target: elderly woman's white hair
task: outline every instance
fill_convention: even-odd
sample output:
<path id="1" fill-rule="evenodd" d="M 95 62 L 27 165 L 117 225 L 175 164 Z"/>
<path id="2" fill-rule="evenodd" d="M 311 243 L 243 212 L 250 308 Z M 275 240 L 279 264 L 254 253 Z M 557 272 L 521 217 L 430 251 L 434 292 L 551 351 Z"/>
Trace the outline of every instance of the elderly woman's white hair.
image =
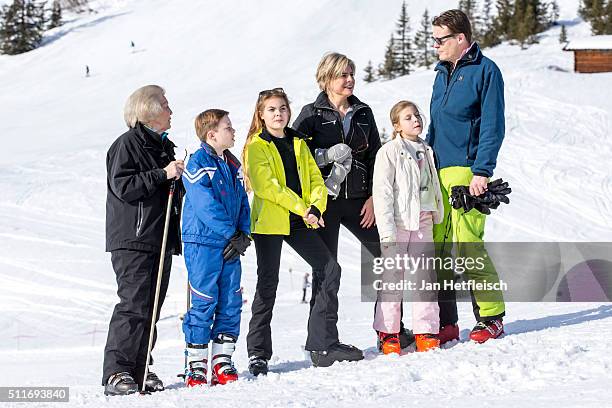
<path id="1" fill-rule="evenodd" d="M 124 119 L 128 128 L 134 128 L 137 122 L 147 124 L 161 113 L 163 109 L 162 105 L 162 101 L 166 91 L 161 87 L 157 85 L 146 85 L 133 92 L 127 99 L 124 109 Z"/>

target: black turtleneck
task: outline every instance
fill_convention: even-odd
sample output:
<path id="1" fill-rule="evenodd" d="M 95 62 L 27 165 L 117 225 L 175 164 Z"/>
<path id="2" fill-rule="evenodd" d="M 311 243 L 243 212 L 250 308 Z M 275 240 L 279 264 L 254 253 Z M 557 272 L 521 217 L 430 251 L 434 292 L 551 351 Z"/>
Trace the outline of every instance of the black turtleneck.
<path id="1" fill-rule="evenodd" d="M 302 195 L 301 185 L 299 177 L 295 152 L 293 144 L 293 138 L 291 135 L 287 135 L 283 138 L 275 137 L 270 135 L 272 141 L 276 147 L 281 157 L 285 174 L 286 182 L 286 186 L 296 193 L 300 198 Z"/>

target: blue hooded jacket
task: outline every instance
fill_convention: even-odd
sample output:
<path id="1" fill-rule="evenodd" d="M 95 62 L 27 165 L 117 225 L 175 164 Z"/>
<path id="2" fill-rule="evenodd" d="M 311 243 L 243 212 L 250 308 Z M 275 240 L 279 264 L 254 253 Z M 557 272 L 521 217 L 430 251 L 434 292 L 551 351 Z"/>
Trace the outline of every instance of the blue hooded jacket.
<path id="1" fill-rule="evenodd" d="M 182 234 L 184 242 L 209 245 L 224 248 L 236 231 L 240 230 L 250 236 L 250 210 L 247 195 L 243 186 L 244 180 L 241 165 L 235 156 L 227 149 L 224 153 L 225 161 L 219 157 L 211 146 L 203 142 L 200 149 L 191 155 L 182 176 L 186 192 L 183 214 Z"/>
<path id="2" fill-rule="evenodd" d="M 503 140 L 505 131 L 504 100 L 504 84 L 501 72 L 495 63 L 482 54 L 478 45 L 475 42 L 465 55 L 459 60 L 455 69 L 451 74 L 451 63 L 444 61 L 438 63 L 435 69 L 437 73 L 434 83 L 430 107 L 431 121 L 426 140 L 434 150 L 438 169 L 454 166 L 470 167 L 473 174 L 487 177 L 491 177 L 497 161 L 497 156 Z"/>

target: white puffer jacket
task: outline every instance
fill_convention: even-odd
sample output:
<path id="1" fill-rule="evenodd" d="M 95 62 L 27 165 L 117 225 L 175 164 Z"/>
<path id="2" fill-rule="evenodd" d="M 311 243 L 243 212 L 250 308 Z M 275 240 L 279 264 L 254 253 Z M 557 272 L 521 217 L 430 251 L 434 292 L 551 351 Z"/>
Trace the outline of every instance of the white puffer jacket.
<path id="1" fill-rule="evenodd" d="M 376 222 L 381 242 L 394 242 L 396 238 L 396 229 L 401 228 L 406 230 L 415 231 L 419 229 L 419 224 L 421 207 L 420 202 L 420 181 L 421 173 L 417 160 L 399 136 L 381 147 L 377 154 L 374 168 L 373 183 L 373 200 Z M 441 191 L 437 174 L 435 167 L 432 148 L 423 141 L 427 154 L 427 164 L 431 172 L 437 210 L 433 212 L 433 222 L 438 225 L 442 220 L 444 215 Z"/>

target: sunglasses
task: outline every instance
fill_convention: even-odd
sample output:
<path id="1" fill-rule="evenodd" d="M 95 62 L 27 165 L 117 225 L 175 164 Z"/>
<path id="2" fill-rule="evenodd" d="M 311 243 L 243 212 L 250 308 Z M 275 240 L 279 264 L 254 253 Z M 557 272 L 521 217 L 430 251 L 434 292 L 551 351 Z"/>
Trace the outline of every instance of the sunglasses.
<path id="1" fill-rule="evenodd" d="M 458 35 L 453 33 L 442 37 L 436 37 L 432 36 L 432 38 L 437 45 L 443 45 L 444 41 L 445 40 L 452 37 Z"/>
<path id="2" fill-rule="evenodd" d="M 259 98 L 267 96 L 278 95 L 286 96 L 284 89 L 281 87 L 270 89 L 259 92 Z"/>

